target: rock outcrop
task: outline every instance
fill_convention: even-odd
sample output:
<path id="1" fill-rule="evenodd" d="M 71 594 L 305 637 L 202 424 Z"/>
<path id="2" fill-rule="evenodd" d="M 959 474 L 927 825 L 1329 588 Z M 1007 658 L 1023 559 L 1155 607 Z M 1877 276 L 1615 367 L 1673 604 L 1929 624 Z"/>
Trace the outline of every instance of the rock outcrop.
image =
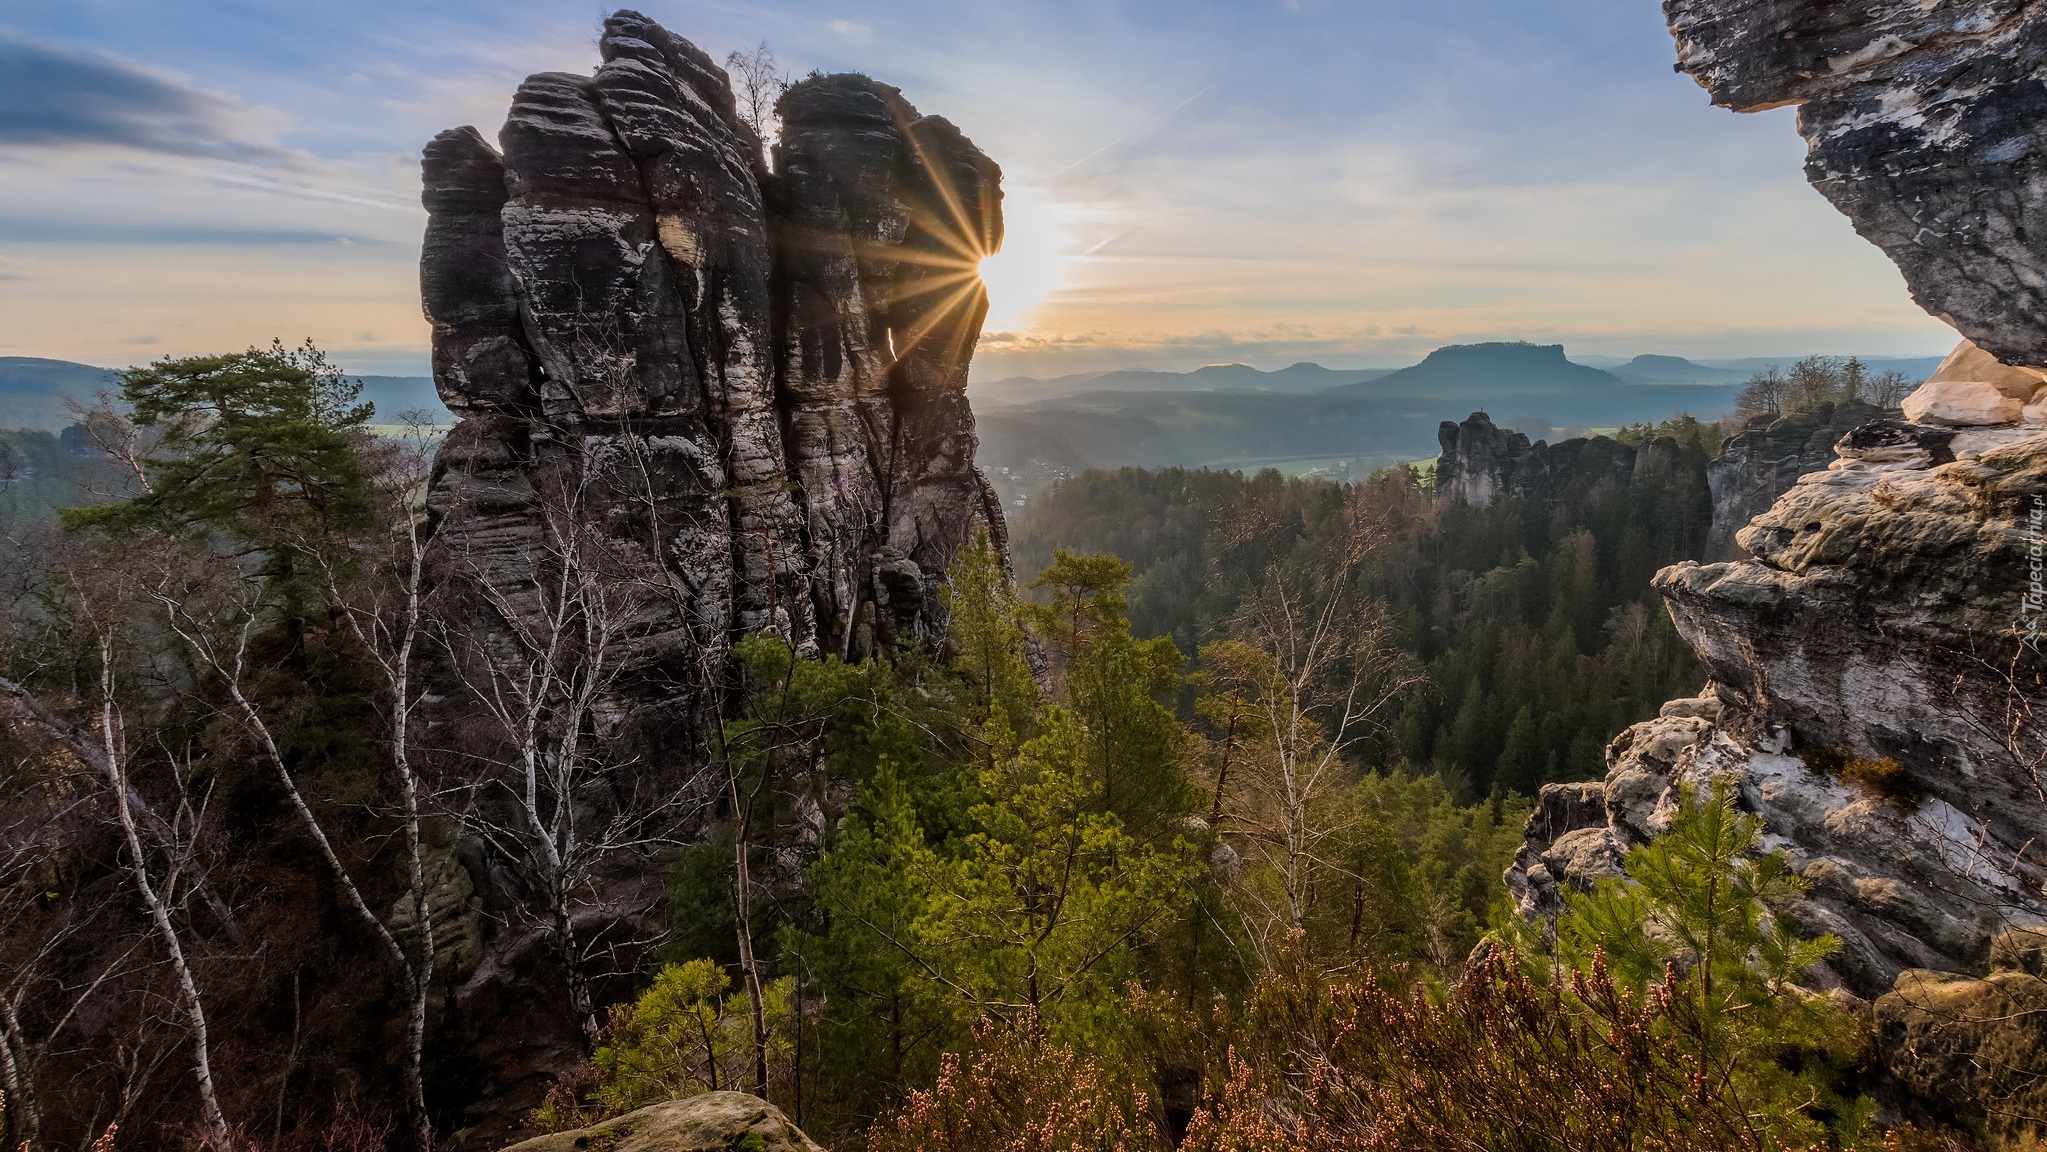
<path id="1" fill-rule="evenodd" d="M 1611 492 L 1668 470 L 1679 462 L 1679 446 L 1672 437 L 1659 437 L 1638 448 L 1603 436 L 1562 440 L 1555 444 L 1531 440 L 1523 432 L 1497 427 L 1482 410 L 1461 422 L 1443 421 L 1438 432 L 1440 451 L 1434 476 L 1437 495 L 1483 508 L 1501 497 L 1518 498 L 1545 509 L 1553 508 L 1571 492 Z"/>
<path id="2" fill-rule="evenodd" d="M 1899 974 L 1893 990 L 1875 1001 L 1872 1013 L 1877 1053 L 1886 1070 L 1901 1084 L 1948 1115 L 1968 1120 L 2002 1136 L 2020 1137 L 2028 1126 L 2021 1118 L 2047 1116 L 2047 980 L 2043 980 L 2042 959 L 2047 953 L 2047 933 L 2021 930 L 2006 934 L 1991 949 L 1988 974 L 1979 980 L 1917 968 Z"/>
<path id="3" fill-rule="evenodd" d="M 762 1152 L 824 1152 L 777 1108 L 761 1098 L 736 1092 L 722 1091 L 652 1105 L 591 1127 L 541 1136 L 509 1146 L 503 1152 Z"/>
<path id="4" fill-rule="evenodd" d="M 1881 408 L 1852 401 L 1841 404 L 1825 404 L 1814 411 L 1772 418 L 1760 417 L 1722 442 L 1720 453 L 1708 465 L 1707 478 L 1712 500 L 1712 519 L 1704 555 L 1709 559 L 1730 559 L 1739 555 L 1734 535 L 1755 516 L 1765 511 L 1804 474 L 1825 469 L 1835 459 L 1834 447 L 1844 434 L 1885 414 Z"/>
<path id="5" fill-rule="evenodd" d="M 2047 511 L 2047 436 L 2025 426 L 1960 431 L 1882 420 L 1844 437 L 1832 468 L 1806 475 L 1738 536 L 1754 560 L 1672 566 L 1656 577 L 1680 630 L 1711 678 L 1704 697 L 1667 704 L 1658 718 L 1635 726 L 1612 741 L 1604 782 L 1546 787 L 1508 882 L 1524 912 L 1553 914 L 1561 889 L 1619 874 L 1625 850 L 1663 828 L 1679 791 L 1725 774 L 1739 780 L 1746 805 L 1763 816 L 1770 845 L 1785 849 L 1812 887 L 1797 917 L 1811 932 L 1832 931 L 1845 941 L 1828 974 L 1866 997 L 1881 994 L 1907 969 L 1976 970 L 2001 931 L 2047 920 L 2046 871 L 2032 846 L 2047 841 L 2047 810 L 2036 776 L 2047 763 L 2047 696 L 2033 652 L 2013 631 L 2026 626 L 2035 508 Z"/>
<path id="6" fill-rule="evenodd" d="M 772 630 L 800 651 L 856 660 L 935 633 L 942 624 L 936 591 L 956 550 L 981 530 L 1005 543 L 999 500 L 977 467 L 967 368 L 987 309 L 977 266 L 1002 240 L 1000 170 L 949 122 L 921 114 L 896 89 L 859 75 L 814 76 L 788 89 L 776 109 L 781 124 L 771 166 L 756 127 L 740 115 L 726 75 L 697 47 L 633 11 L 605 20 L 593 74 L 543 73 L 526 79 L 514 96 L 496 148 L 472 127 L 443 132 L 424 149 L 423 307 L 432 326 L 434 380 L 454 415 L 426 496 L 432 531 L 430 591 L 447 626 L 422 715 L 436 745 L 484 764 L 546 762 L 549 812 L 572 807 L 578 825 L 641 846 L 611 854 L 476 832 L 447 847 L 466 874 L 436 888 L 459 935 L 446 1036 L 480 1072 L 466 1120 L 487 1136 L 530 1110 L 553 1077 L 574 1066 L 590 1021 L 569 1010 L 562 938 L 590 953 L 656 938 L 666 928 L 666 853 L 701 833 L 716 800 L 705 749 L 732 683 L 731 645 Z M 516 805 L 502 779 L 461 784 L 479 797 L 472 825 L 523 828 L 549 819 L 492 815 L 491 805 Z M 639 944 L 606 952 L 608 971 L 632 972 Z M 529 700 L 531 711 L 493 714 L 491 702 Z"/>
<path id="7" fill-rule="evenodd" d="M 472 128 L 445 131 L 426 149 L 422 297 L 433 328 L 436 386 L 457 417 L 430 494 L 442 542 L 482 568 L 513 569 L 547 553 L 547 505 L 578 502 L 571 515 L 602 528 L 647 580 L 673 589 L 676 606 L 636 631 L 643 663 L 688 657 L 715 666 L 730 636 L 771 626 L 804 648 L 859 657 L 930 629 L 937 585 L 954 550 L 979 527 L 1001 534 L 999 506 L 974 464 L 975 435 L 964 384 L 986 305 L 976 265 L 1001 242 L 999 171 L 952 124 L 919 114 L 892 88 L 860 76 L 813 77 L 785 94 L 774 170 L 763 164 L 759 136 L 738 114 L 726 77 L 701 50 L 634 12 L 607 19 L 595 75 L 537 74 L 518 89 L 497 152 Z"/>
<path id="8" fill-rule="evenodd" d="M 1799 102 L 1812 182 L 1898 263 L 1917 299 L 1969 337 L 1894 418 L 1872 420 L 1839 436 L 1824 469 L 1810 470 L 1818 429 L 1751 429 L 1743 469 L 1757 482 L 1714 486 L 1729 519 L 1780 479 L 1754 463 L 1770 455 L 1802 474 L 1734 536 L 1751 558 L 1665 568 L 1654 581 L 1709 677 L 1701 697 L 1671 702 L 1612 741 L 1602 782 L 1546 786 L 1506 881 L 1525 914 L 1554 915 L 1565 891 L 1624 874 L 1626 850 L 1664 829 L 1681 793 L 1725 777 L 1810 887 L 1788 913 L 1806 933 L 1834 932 L 1843 948 L 1808 978 L 1871 998 L 1877 1053 L 1897 1083 L 1946 1116 L 1984 1119 L 2018 1105 L 2038 1117 L 2041 1039 L 2040 925 L 2047 925 L 2047 791 L 2047 668 L 2040 655 L 2047 624 L 2047 419 L 2033 420 L 2047 343 L 2047 115 L 2047 9 L 2003 0 L 1839 5 L 1807 0 L 1665 0 L 1683 69 L 1738 111 Z"/>
<path id="9" fill-rule="evenodd" d="M 2047 210 L 2047 8 L 2020 0 L 1956 0 L 1946 3 L 1883 2 L 1851 5 L 1810 0 L 1665 0 L 1664 10 L 1677 44 L 1678 66 L 1707 89 L 1715 103 L 1743 112 L 1799 104 L 1799 130 L 1808 144 L 1807 178 L 1898 265 L 1917 301 L 2006 364 L 2047 365 Z"/>

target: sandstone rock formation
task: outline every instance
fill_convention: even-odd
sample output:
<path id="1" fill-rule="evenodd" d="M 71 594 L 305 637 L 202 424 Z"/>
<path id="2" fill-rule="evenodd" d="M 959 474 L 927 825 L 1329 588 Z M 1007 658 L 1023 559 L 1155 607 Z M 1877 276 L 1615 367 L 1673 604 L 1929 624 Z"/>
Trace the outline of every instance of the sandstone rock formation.
<path id="1" fill-rule="evenodd" d="M 1482 410 L 1461 422 L 1443 421 L 1439 428 L 1440 455 L 1436 464 L 1435 485 L 1438 495 L 1482 507 L 1505 495 L 1519 498 L 1543 508 L 1554 507 L 1571 489 L 1613 491 L 1667 468 L 1677 459 L 1678 447 L 1674 439 L 1662 436 L 1638 449 L 1604 436 L 1568 439 L 1552 445 L 1544 441 L 1531 442 L 1525 433 L 1496 426 Z"/>
<path id="2" fill-rule="evenodd" d="M 1917 968 L 1898 975 L 1893 991 L 1876 1000 L 1872 1013 L 1878 1056 L 1893 1078 L 1947 1114 L 1982 1124 L 2001 1135 L 2016 1136 L 2026 1127 L 2013 1118 L 2047 1116 L 2047 980 L 2042 979 L 2041 959 L 2047 951 L 2047 935 L 2037 930 L 2009 932 L 1991 950 L 1988 974 L 1980 980 Z"/>
<path id="3" fill-rule="evenodd" d="M 1800 132 L 1808 143 L 1807 178 L 1898 264 L 1916 300 L 2004 363 L 2047 366 L 2047 186 L 2047 8 L 2020 0 L 1956 0 L 1946 3 L 1882 2 L 1850 5 L 1809 0 L 1665 0 L 1664 10 L 1677 44 L 1678 67 L 1708 89 L 1715 103 L 1746 112 L 1798 103 Z"/>
<path id="4" fill-rule="evenodd" d="M 980 527 L 1001 533 L 999 506 L 974 464 L 975 434 L 963 387 L 986 304 L 976 265 L 1001 242 L 999 170 L 947 121 L 918 114 L 894 89 L 860 76 L 813 77 L 787 92 L 772 172 L 753 128 L 738 116 L 725 74 L 699 49 L 636 13 L 607 19 L 595 75 L 534 75 L 516 93 L 497 153 L 473 128 L 445 131 L 426 149 L 422 296 L 433 330 L 436 385 L 457 418 L 430 495 L 443 542 L 485 568 L 525 565 L 548 550 L 541 505 L 575 496 L 648 580 L 673 588 L 675 605 L 639 629 L 642 662 L 689 658 L 715 665 L 732 634 L 773 626 L 804 648 L 860 657 L 933 624 L 933 592 L 955 548 Z"/>
<path id="5" fill-rule="evenodd" d="M 2047 668 L 2040 659 L 2047 614 L 2040 555 L 2047 542 L 2047 435 L 2028 406 L 2047 360 L 2047 149 L 2047 9 L 2003 0 L 1845 6 L 1806 0 L 1665 0 L 1683 69 L 1737 111 L 1799 102 L 1812 182 L 1898 262 L 1917 299 L 1969 337 L 1895 419 L 1876 420 L 1841 435 L 1824 470 L 1807 471 L 1735 536 L 1753 559 L 1671 566 L 1654 581 L 1709 675 L 1701 697 L 1673 702 L 1611 742 L 1604 781 L 1545 787 L 1506 881 L 1525 914 L 1554 914 L 1564 891 L 1623 874 L 1626 849 L 1665 828 L 1680 792 L 1726 777 L 1811 887 L 1789 913 L 1806 932 L 1838 934 L 1843 949 L 1809 978 L 1872 997 L 1878 1054 L 1897 1082 L 1948 1116 L 1992 1117 L 2040 1084 L 2040 925 L 2047 924 L 2047 790 Z"/>
<path id="6" fill-rule="evenodd" d="M 1903 414 L 1909 421 L 1956 427 L 1987 426 L 2015 422 L 2021 418 L 2023 407 L 2021 402 L 2006 395 L 1993 384 L 1985 381 L 1951 380 L 1925 383 L 1903 401 Z"/>
<path id="7" fill-rule="evenodd" d="M 732 643 L 770 629 L 806 653 L 859 659 L 937 633 L 939 585 L 956 550 L 980 530 L 1005 543 L 999 502 L 975 464 L 976 434 L 964 387 L 987 304 L 977 264 L 1002 241 L 1000 171 L 954 125 L 911 108 L 896 89 L 859 75 L 813 76 L 785 92 L 771 167 L 756 126 L 739 115 L 727 77 L 702 50 L 633 11 L 606 19 L 595 72 L 535 74 L 518 87 L 496 149 L 472 127 L 441 132 L 424 151 L 423 307 L 432 326 L 436 387 L 458 419 L 439 453 L 429 491 L 432 596 L 444 625 L 424 714 L 434 745 L 473 760 L 463 835 L 447 848 L 466 875 L 437 886 L 435 922 L 451 917 L 449 1042 L 482 1069 L 466 1121 L 487 1135 L 518 1119 L 580 1056 L 595 1011 L 571 1012 L 575 982 L 632 970 L 666 922 L 666 856 L 701 833 L 719 794 L 703 770 L 730 683 Z M 541 813 L 518 811 L 520 790 L 483 775 L 523 759 L 549 765 Z M 585 831 L 573 851 L 525 832 L 564 811 Z M 530 732 L 490 708 L 531 696 Z M 605 964 L 575 975 L 577 948 Z"/>
<path id="8" fill-rule="evenodd" d="M 1903 402 L 1904 415 L 1910 420 L 1959 427 L 1987 426 L 2020 421 L 2041 422 L 2026 414 L 2037 398 L 2047 403 L 2047 371 L 2004 364 L 1965 338 L 1928 379 Z"/>
<path id="9" fill-rule="evenodd" d="M 538 1137 L 509 1146 L 503 1152 L 731 1152 L 823 1152 L 775 1106 L 753 1095 L 723 1091 L 652 1105 L 591 1127 Z"/>
<path id="10" fill-rule="evenodd" d="M 1811 412 L 1758 420 L 1724 440 L 1719 455 L 1708 464 L 1707 477 L 1712 499 L 1712 520 L 1704 555 L 1710 559 L 1730 559 L 1739 555 L 1734 535 L 1755 516 L 1765 511 L 1804 474 L 1824 469 L 1835 459 L 1835 445 L 1845 433 L 1884 414 L 1881 408 L 1853 401 L 1841 404 L 1826 404 Z"/>
<path id="11" fill-rule="evenodd" d="M 2047 754 L 2047 685 L 2013 627 L 2025 628 L 2035 508 L 2047 515 L 2047 436 L 2021 426 L 1961 431 L 1892 422 L 1876 422 L 1845 437 L 1833 467 L 1806 476 L 1739 535 L 1754 560 L 1666 568 L 1655 581 L 1711 678 L 1704 697 L 1673 703 L 1613 740 L 1604 782 L 1546 787 L 1508 882 L 1524 912 L 1554 913 L 1561 888 L 1619 874 L 1624 851 L 1664 827 L 1678 791 L 1724 774 L 1739 780 L 1746 805 L 1763 816 L 1772 846 L 1784 848 L 1813 887 L 1797 916 L 1810 931 L 1833 931 L 1845 941 L 1831 974 L 1865 997 L 1883 993 L 1907 969 L 1979 970 L 1992 940 L 2011 925 L 2047 922 L 2046 871 L 2032 846 L 2047 840 L 2047 803 L 2037 785 Z"/>

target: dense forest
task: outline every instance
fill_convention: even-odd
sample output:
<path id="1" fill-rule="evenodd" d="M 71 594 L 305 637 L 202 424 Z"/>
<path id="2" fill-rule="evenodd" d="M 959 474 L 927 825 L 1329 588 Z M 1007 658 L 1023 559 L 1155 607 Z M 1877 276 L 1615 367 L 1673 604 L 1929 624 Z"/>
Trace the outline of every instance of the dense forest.
<path id="1" fill-rule="evenodd" d="M 1791 983 L 1835 945 L 1774 914 L 1801 887 L 1724 788 L 1688 801 L 1618 880 L 1576 895 L 1551 932 L 1514 921 L 1500 882 L 1538 783 L 1598 774 L 1603 739 L 1698 682 L 1645 580 L 1704 534 L 1704 427 L 1629 430 L 1680 438 L 1682 464 L 1633 487 L 1572 489 L 1556 508 L 1442 506 L 1409 468 L 1345 486 L 1182 470 L 1079 477 L 1016 529 L 1016 579 L 985 535 L 957 554 L 944 595 L 945 631 L 856 664 L 800 652 L 772 629 L 735 644 L 729 694 L 702 764 L 607 760 L 601 706 L 610 631 L 638 609 L 600 534 L 570 517 L 524 587 L 558 627 L 481 681 L 463 613 L 514 594 L 475 577 L 436 576 L 432 514 L 419 501 L 431 444 L 371 435 L 357 389 L 308 348 L 159 362 L 130 375 L 90 441 L 121 485 L 14 535 L 4 633 L 0 1038 L 9 1142 L 33 1148 L 474 1148 L 508 1137 L 469 1120 L 495 1094 L 527 1094 L 526 1133 L 598 1124 L 648 1102 L 730 1087 L 766 1096 L 835 1149 L 916 1149 L 1688 1149 L 1898 1146 L 1911 1132 L 1875 1129 L 1855 1019 Z M 457 1013 L 456 982 L 477 986 L 479 939 L 494 933 L 531 941 L 493 1014 Z M 571 1024 L 575 1061 L 522 1084 L 503 1075 L 540 1005 Z M 598 919 L 618 891 L 648 894 L 643 918 Z M 470 878 L 488 876 L 509 896 L 478 909 Z"/>
<path id="2" fill-rule="evenodd" d="M 1424 476 L 1405 466 L 1376 474 L 1357 489 L 1382 519 L 1386 542 L 1358 572 L 1363 588 L 1388 614 L 1398 648 L 1425 668 L 1426 678 L 1374 732 L 1369 758 L 1386 769 L 1440 777 L 1461 794 L 1530 793 L 1543 782 L 1598 776 L 1606 742 L 1629 723 L 1653 715 L 1661 702 L 1697 689 L 1702 675 L 1648 583 L 1658 567 L 1700 555 L 1711 515 L 1704 467 L 1716 444 L 1717 426 L 1679 419 L 1658 428 L 1634 427 L 1621 434 L 1633 442 L 1674 433 L 1681 450 L 1675 465 L 1642 483 L 1617 488 L 1592 478 L 1570 484 L 1554 509 L 1510 497 L 1484 507 L 1436 501 Z M 1246 594 L 1263 580 L 1270 549 L 1315 551 L 1338 526 L 1350 489 L 1326 482 L 1229 472 L 1129 469 L 1076 476 L 1018 518 L 1013 531 L 1019 570 L 1035 570 L 1059 548 L 1112 553 L 1133 564 L 1130 616 L 1138 632 L 1170 636 L 1191 657 L 1200 644 L 1223 633 Z M 1272 541 L 1247 549 L 1236 542 L 1247 524 L 1270 525 Z"/>

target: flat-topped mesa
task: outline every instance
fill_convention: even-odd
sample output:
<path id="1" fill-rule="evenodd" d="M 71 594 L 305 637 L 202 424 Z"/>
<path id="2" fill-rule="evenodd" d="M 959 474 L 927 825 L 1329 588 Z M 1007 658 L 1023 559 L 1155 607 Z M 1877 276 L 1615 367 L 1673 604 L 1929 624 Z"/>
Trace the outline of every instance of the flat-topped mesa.
<path id="1" fill-rule="evenodd" d="M 1002 535 L 999 505 L 974 464 L 975 434 L 963 387 L 987 303 L 976 265 L 1001 242 L 999 169 L 947 121 L 919 115 L 895 89 L 860 76 L 814 77 L 787 90 L 774 171 L 763 164 L 759 135 L 738 113 L 726 75 L 703 51 L 632 11 L 607 19 L 595 74 L 539 73 L 519 87 L 495 152 L 473 128 L 445 131 L 426 148 L 422 297 L 433 328 L 435 383 L 457 418 L 430 494 L 441 534 L 458 551 L 487 565 L 528 565 L 546 550 L 540 505 L 571 491 L 653 578 L 684 592 L 668 618 L 644 623 L 659 648 L 718 654 L 736 634 L 773 626 L 805 649 L 861 657 L 931 626 L 937 586 L 954 551 L 981 527 Z"/>
<path id="2" fill-rule="evenodd" d="M 1917 301 L 2006 364 L 2047 365 L 2047 162 L 2047 8 L 2024 0 L 1965 0 L 1845 4 L 1823 0 L 1665 0 L 1664 9 L 1678 48 L 1678 67 L 1708 89 L 1715 103 L 1745 112 L 1799 103 L 1799 130 L 1808 143 L 1807 178 L 1897 264 Z"/>

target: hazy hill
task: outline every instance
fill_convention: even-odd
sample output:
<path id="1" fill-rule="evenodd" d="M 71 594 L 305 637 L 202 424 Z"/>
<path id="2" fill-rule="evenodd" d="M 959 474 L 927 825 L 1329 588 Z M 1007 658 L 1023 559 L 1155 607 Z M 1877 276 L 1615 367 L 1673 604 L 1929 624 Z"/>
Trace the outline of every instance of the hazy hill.
<path id="1" fill-rule="evenodd" d="M 1481 411 L 1536 438 L 1556 439 L 1564 429 L 1662 420 L 1685 411 L 1709 420 L 1731 410 L 1747 373 L 1699 365 L 1676 357 L 1642 356 L 1607 371 L 1572 362 L 1560 345 L 1489 343 L 1440 348 L 1414 366 L 1339 384 L 1320 392 L 1225 390 L 1236 381 L 1285 376 L 1304 383 L 1317 377 L 1303 365 L 1263 375 L 1237 365 L 1188 373 L 1118 373 L 1123 380 L 1139 375 L 1154 389 L 1112 389 L 1110 375 L 1070 379 L 1061 386 L 1086 389 L 1023 403 L 999 404 L 974 389 L 982 447 L 979 458 L 1012 502 L 1082 468 L 1201 466 L 1250 469 L 1269 465 L 1342 478 L 1401 459 L 1424 460 L 1435 456 L 1438 423 Z"/>
<path id="2" fill-rule="evenodd" d="M 1625 381 L 1641 383 L 1737 383 L 1745 381 L 1752 372 L 1738 369 L 1712 367 L 1674 356 L 1645 354 L 1608 369 L 1611 374 Z"/>
<path id="3" fill-rule="evenodd" d="M 98 391 L 116 386 L 114 371 L 66 361 L 28 357 L 0 357 L 0 427 L 57 431 L 72 423 L 67 398 L 89 403 Z"/>
<path id="4" fill-rule="evenodd" d="M 118 370 L 73 362 L 31 357 L 0 357 L 0 427 L 58 431 L 72 423 L 68 400 L 90 403 L 99 391 L 119 389 Z M 436 423 L 451 420 L 429 377 L 391 376 L 362 376 L 362 398 L 374 404 L 377 422 L 394 423 L 404 411 L 425 409 Z"/>
<path id="5" fill-rule="evenodd" d="M 1538 345 L 1526 343 L 1483 343 L 1441 347 L 1418 364 L 1363 383 L 1340 386 L 1335 391 L 1363 396 L 1386 397 L 1486 398 L 1504 396 L 1525 397 L 1580 394 L 1618 389 L 1624 382 L 1614 374 L 1567 360 L 1562 345 Z"/>
<path id="6" fill-rule="evenodd" d="M 1396 370 L 1387 368 L 1332 369 L 1308 362 L 1301 362 L 1269 373 L 1244 364 L 1210 365 L 1187 373 L 1134 369 L 1068 375 L 1049 379 L 1019 376 L 970 384 L 969 394 L 977 403 L 1016 404 L 1099 392 L 1122 393 L 1170 391 L 1244 391 L 1306 394 L 1322 392 L 1341 385 L 1379 378 Z"/>

